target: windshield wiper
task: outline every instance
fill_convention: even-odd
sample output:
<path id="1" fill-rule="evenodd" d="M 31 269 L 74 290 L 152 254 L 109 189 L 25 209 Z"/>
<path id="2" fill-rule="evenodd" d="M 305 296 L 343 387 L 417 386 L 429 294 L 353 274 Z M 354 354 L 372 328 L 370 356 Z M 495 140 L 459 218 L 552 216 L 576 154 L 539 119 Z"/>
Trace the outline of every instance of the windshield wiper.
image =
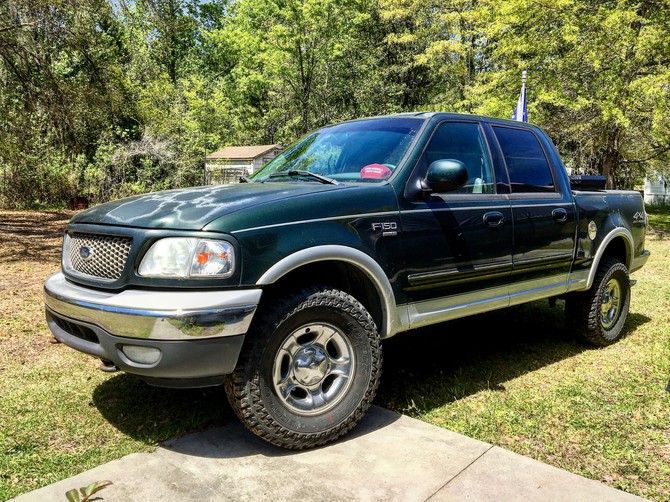
<path id="1" fill-rule="evenodd" d="M 252 181 L 251 179 L 243 175 L 241 176 L 240 176 L 238 181 L 241 183 L 251 183 Z"/>
<path id="2" fill-rule="evenodd" d="M 304 170 L 287 170 L 289 171 L 284 171 L 272 173 L 268 175 L 269 178 L 280 177 L 287 177 L 298 176 L 311 177 L 316 179 L 323 183 L 330 184 L 340 184 L 339 182 L 333 179 L 323 176 L 319 174 Z"/>

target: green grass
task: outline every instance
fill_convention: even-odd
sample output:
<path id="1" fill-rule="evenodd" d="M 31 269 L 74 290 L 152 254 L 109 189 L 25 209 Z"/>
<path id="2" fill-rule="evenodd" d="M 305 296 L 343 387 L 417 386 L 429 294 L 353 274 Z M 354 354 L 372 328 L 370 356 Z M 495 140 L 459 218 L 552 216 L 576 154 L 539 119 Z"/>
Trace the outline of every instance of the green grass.
<path id="1" fill-rule="evenodd" d="M 651 227 L 647 246 L 653 254 L 646 267 L 633 275 L 639 282 L 633 289 L 627 337 L 611 347 L 595 350 L 580 345 L 565 328 L 561 300 L 553 308 L 543 301 L 398 335 L 384 343 L 384 372 L 377 404 L 568 470 L 652 500 L 670 500 L 670 394 L 665 391 L 670 374 L 670 212 L 650 212 Z M 41 288 L 45 279 L 59 268 L 60 234 L 72 212 L 0 212 L 0 488 L 0 501 L 8 499 L 133 452 L 150 451 L 165 440 L 235 420 L 221 388 L 202 390 L 172 390 L 151 387 L 128 375 L 101 373 L 94 359 L 52 342 L 44 318 Z"/>
<path id="2" fill-rule="evenodd" d="M 73 475 L 110 460 L 134 452 L 150 450 L 160 442 L 187 432 L 221 424 L 227 412 L 225 397 L 220 389 L 180 391 L 152 388 L 127 375 L 107 375 L 96 370 L 97 364 L 59 346 L 53 348 L 53 357 L 43 356 L 28 364 L 6 368 L 1 391 L 3 406 L 1 417 L 5 429 L 0 435 L 0 499 L 4 500 L 15 495 Z"/>
<path id="3" fill-rule="evenodd" d="M 649 218 L 651 230 L 654 233 L 670 233 L 670 208 L 666 209 L 654 208 L 648 208 L 647 213 Z"/>
<path id="4" fill-rule="evenodd" d="M 128 375 L 101 373 L 96 360 L 58 344 L 51 343 L 52 337 L 44 319 L 42 288 L 47 276 L 58 270 L 62 231 L 72 212 L 0 212 L 0 500 L 5 500 L 73 475 L 129 453 L 153 450 L 160 442 L 197 430 L 217 426 L 234 419 L 221 388 L 202 390 L 174 390 L 151 387 Z"/>

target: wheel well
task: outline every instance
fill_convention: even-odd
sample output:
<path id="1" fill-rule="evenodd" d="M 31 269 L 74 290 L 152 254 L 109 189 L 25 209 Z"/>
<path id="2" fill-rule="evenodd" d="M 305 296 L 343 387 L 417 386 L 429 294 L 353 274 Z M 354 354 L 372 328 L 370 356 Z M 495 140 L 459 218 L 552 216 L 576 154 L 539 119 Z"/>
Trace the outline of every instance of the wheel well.
<path id="1" fill-rule="evenodd" d="M 325 260 L 304 265 L 288 273 L 272 284 L 265 287 L 261 302 L 261 309 L 263 304 L 284 293 L 289 290 L 293 290 L 312 285 L 321 284 L 346 292 L 358 300 L 366 309 L 372 317 L 379 330 L 383 329 L 383 312 L 382 303 L 379 294 L 372 281 L 357 267 L 348 263 L 335 260 Z"/>
<path id="2" fill-rule="evenodd" d="M 617 237 L 607 244 L 607 246 L 600 259 L 600 263 L 609 258 L 614 258 L 619 260 L 628 267 L 629 267 L 628 253 L 627 246 L 625 239 L 621 237 Z"/>

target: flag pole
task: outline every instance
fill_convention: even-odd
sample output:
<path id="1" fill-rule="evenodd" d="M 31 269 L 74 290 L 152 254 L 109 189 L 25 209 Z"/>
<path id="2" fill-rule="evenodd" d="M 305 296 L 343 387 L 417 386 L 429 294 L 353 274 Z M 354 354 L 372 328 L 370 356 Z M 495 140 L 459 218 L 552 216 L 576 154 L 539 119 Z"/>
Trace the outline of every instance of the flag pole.
<path id="1" fill-rule="evenodd" d="M 526 87 L 527 71 L 523 69 L 522 74 L 522 78 L 523 100 L 524 100 L 523 107 L 523 116 L 522 120 L 525 122 L 528 122 L 527 105 L 527 92 Z"/>
<path id="2" fill-rule="evenodd" d="M 512 120 L 519 121 L 528 122 L 527 113 L 527 106 L 526 87 L 527 71 L 523 69 L 522 74 L 522 85 L 517 104 L 512 115 Z"/>

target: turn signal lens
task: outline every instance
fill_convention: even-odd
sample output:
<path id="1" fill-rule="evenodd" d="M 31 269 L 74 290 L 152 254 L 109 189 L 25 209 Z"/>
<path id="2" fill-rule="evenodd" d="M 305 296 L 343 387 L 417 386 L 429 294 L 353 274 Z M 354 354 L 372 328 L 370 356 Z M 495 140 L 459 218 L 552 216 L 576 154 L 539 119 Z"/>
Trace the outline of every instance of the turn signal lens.
<path id="1" fill-rule="evenodd" d="M 200 240 L 197 244 L 190 270 L 190 276 L 227 276 L 232 274 L 233 261 L 232 258 L 232 246 L 228 243 L 224 241 L 206 240 Z"/>

